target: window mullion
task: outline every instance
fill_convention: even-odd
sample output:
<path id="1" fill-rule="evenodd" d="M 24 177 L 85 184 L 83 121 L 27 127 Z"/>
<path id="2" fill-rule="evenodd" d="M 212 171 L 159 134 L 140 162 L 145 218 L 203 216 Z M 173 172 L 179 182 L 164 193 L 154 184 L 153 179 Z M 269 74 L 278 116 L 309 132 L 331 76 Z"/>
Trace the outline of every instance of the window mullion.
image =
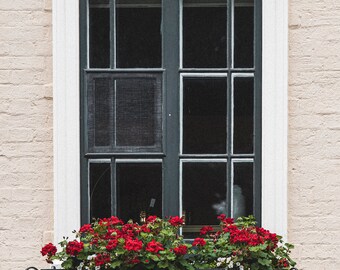
<path id="1" fill-rule="evenodd" d="M 166 69 L 164 81 L 165 91 L 165 100 L 162 104 L 166 106 L 165 115 L 165 121 L 166 125 L 165 132 L 165 139 L 166 143 L 165 147 L 166 155 L 164 159 L 164 169 L 163 190 L 164 194 L 163 201 L 164 216 L 179 215 L 179 161 L 178 157 L 179 145 L 179 63 L 179 31 L 180 1 L 163 1 L 163 8 L 162 12 L 163 22 L 163 67 Z"/>
<path id="2" fill-rule="evenodd" d="M 110 10 L 110 67 L 115 70 L 116 66 L 116 22 L 116 0 L 109 0 Z"/>

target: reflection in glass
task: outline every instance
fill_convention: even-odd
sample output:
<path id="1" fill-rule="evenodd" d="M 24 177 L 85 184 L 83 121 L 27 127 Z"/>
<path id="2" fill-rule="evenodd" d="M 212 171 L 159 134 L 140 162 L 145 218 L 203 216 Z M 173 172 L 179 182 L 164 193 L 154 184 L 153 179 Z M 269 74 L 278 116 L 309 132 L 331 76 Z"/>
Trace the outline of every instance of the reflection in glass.
<path id="1" fill-rule="evenodd" d="M 183 15 L 183 67 L 188 68 L 221 68 L 226 67 L 226 40 L 227 10 L 225 2 L 221 4 L 220 1 L 216 1 L 204 2 L 200 1 L 184 0 Z"/>
<path id="2" fill-rule="evenodd" d="M 244 3 L 237 4 L 239 2 L 245 2 L 243 1 L 236 1 L 235 5 L 234 14 L 234 66 L 237 68 L 250 68 L 254 66 L 254 5 L 253 0 L 249 0 Z"/>
<path id="3" fill-rule="evenodd" d="M 133 1 L 117 0 L 116 16 L 117 28 L 117 67 L 122 68 L 154 68 L 161 67 L 161 49 L 162 45 L 161 30 L 161 0 L 145 1 L 137 0 Z"/>
<path id="4" fill-rule="evenodd" d="M 253 77 L 235 77 L 234 80 L 234 141 L 233 145 L 234 153 L 241 154 L 248 154 L 253 153 L 253 147 L 254 125 L 254 81 Z"/>
<path id="5" fill-rule="evenodd" d="M 235 218 L 243 216 L 253 215 L 253 162 L 242 162 L 236 163 L 235 161 L 234 165 L 234 169 L 233 202 L 233 217 Z"/>
<path id="6" fill-rule="evenodd" d="M 107 1 L 98 0 L 96 1 L 91 1 L 89 11 L 89 55 L 90 67 L 95 68 L 110 68 L 110 10 L 106 4 Z"/>
<path id="7" fill-rule="evenodd" d="M 186 224 L 189 225 L 218 224 L 217 215 L 226 212 L 226 163 L 222 162 L 183 162 L 182 175 L 182 208 L 186 213 Z"/>
<path id="8" fill-rule="evenodd" d="M 90 177 L 90 214 L 91 218 L 102 218 L 111 216 L 111 167 L 110 163 L 89 163 Z"/>
<path id="9" fill-rule="evenodd" d="M 141 211 L 145 211 L 147 216 L 152 215 L 162 216 L 162 163 L 119 163 L 116 165 L 117 175 L 117 185 L 118 193 L 117 191 L 118 216 L 124 220 L 125 222 L 131 219 L 137 222 L 140 222 L 140 215 Z"/>
<path id="10" fill-rule="evenodd" d="M 183 84 L 183 153 L 208 154 L 221 154 L 226 153 L 226 107 L 227 85 L 226 78 L 185 78 Z"/>

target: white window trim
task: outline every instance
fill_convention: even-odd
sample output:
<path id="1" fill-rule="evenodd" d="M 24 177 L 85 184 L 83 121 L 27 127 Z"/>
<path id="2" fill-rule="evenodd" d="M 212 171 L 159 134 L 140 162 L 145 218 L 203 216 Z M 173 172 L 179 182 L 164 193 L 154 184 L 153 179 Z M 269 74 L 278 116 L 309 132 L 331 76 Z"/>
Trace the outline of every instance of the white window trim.
<path id="1" fill-rule="evenodd" d="M 80 133 L 79 102 L 79 0 L 53 0 L 53 89 L 54 151 L 54 237 L 56 242 L 60 241 L 63 236 L 72 236 L 71 231 L 80 227 L 80 154 L 79 137 Z M 262 34 L 263 44 L 263 72 L 262 91 L 263 95 L 262 106 L 262 219 L 263 226 L 286 237 L 287 233 L 287 135 L 288 110 L 287 108 L 288 94 L 288 0 L 263 0 L 263 30 Z"/>

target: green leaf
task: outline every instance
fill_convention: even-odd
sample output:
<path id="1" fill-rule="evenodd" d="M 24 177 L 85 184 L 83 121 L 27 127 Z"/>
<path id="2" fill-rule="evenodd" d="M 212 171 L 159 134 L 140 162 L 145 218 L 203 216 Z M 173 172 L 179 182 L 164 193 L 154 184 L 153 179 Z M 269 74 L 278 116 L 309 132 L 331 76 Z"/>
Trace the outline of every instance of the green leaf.
<path id="1" fill-rule="evenodd" d="M 122 261 L 115 261 L 110 264 L 111 268 L 113 268 L 113 269 L 121 265 L 122 263 Z"/>
<path id="2" fill-rule="evenodd" d="M 262 258 L 258 259 L 258 261 L 261 265 L 268 266 L 271 264 L 271 260 L 267 259 L 260 259 Z"/>

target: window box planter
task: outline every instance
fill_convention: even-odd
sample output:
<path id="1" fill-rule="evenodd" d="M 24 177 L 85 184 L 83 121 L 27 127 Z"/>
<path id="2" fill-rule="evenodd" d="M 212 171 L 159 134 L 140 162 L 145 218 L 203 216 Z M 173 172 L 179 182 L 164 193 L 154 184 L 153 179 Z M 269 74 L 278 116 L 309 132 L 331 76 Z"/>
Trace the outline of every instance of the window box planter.
<path id="1" fill-rule="evenodd" d="M 184 217 L 171 217 L 167 219 L 162 219 L 155 216 L 144 217 L 142 225 L 130 221 L 126 223 L 114 216 L 97 220 L 91 224 L 84 224 L 75 234 L 75 240 L 70 240 L 66 238 L 60 243 L 62 250 L 58 252 L 56 248 L 51 242 L 42 248 L 41 253 L 50 262 L 57 260 L 62 262 L 62 268 L 68 270 L 82 270 L 87 268 L 92 270 L 115 269 L 125 270 L 170 269 L 193 270 L 197 269 L 208 270 L 214 269 L 255 270 L 273 269 L 288 270 L 295 266 L 295 262 L 290 257 L 290 250 L 294 247 L 290 244 L 283 242 L 281 237 L 262 228 L 255 226 L 256 222 L 253 216 L 238 218 L 236 222 L 223 214 L 217 217 L 220 221 L 220 227 L 204 226 L 199 231 L 190 244 L 178 233 L 184 224 Z"/>

